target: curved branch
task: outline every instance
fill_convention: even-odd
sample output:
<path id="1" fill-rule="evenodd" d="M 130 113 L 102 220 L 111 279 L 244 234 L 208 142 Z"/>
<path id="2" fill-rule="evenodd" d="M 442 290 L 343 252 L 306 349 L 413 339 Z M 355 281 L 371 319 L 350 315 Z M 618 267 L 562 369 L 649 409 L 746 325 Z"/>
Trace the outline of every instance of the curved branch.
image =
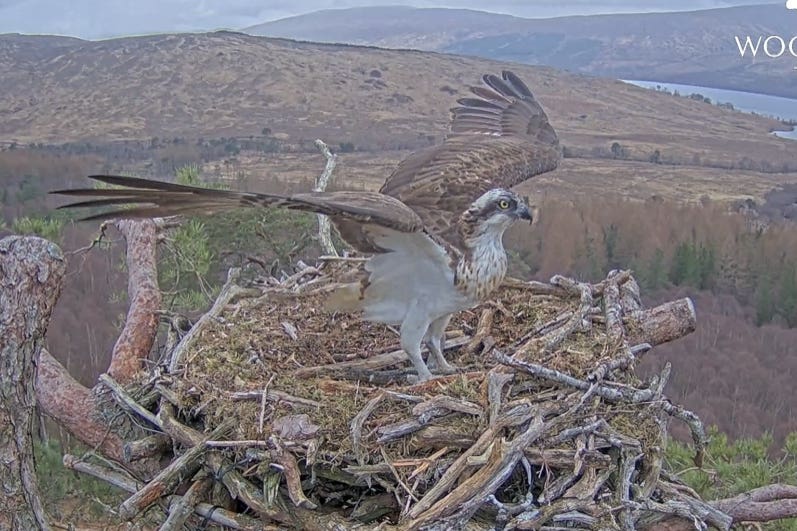
<path id="1" fill-rule="evenodd" d="M 118 382 L 123 384 L 128 383 L 141 368 L 141 363 L 148 355 L 154 343 L 159 321 L 158 314 L 161 304 L 161 293 L 158 286 L 156 246 L 157 240 L 157 226 L 153 220 L 120 220 L 114 224 L 126 239 L 126 261 L 128 272 L 128 294 L 130 303 L 124 327 L 114 346 L 111 362 L 107 372 Z"/>
<path id="2" fill-rule="evenodd" d="M 95 448 L 105 456 L 119 462 L 123 462 L 123 440 L 108 429 L 108 425 L 103 421 L 92 391 L 75 380 L 68 372 L 46 349 L 42 349 L 39 356 L 38 372 L 36 380 L 37 399 L 43 412 L 55 420 L 80 441 L 90 447 Z"/>

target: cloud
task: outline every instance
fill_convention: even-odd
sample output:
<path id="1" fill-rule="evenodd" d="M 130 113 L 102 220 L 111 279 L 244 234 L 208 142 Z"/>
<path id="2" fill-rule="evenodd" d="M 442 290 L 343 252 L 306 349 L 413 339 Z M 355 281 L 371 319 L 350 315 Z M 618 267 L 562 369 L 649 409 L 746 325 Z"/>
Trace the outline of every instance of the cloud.
<path id="1" fill-rule="evenodd" d="M 793 9 L 797 10 L 797 0 L 787 0 L 787 1 L 786 5 L 787 9 Z"/>

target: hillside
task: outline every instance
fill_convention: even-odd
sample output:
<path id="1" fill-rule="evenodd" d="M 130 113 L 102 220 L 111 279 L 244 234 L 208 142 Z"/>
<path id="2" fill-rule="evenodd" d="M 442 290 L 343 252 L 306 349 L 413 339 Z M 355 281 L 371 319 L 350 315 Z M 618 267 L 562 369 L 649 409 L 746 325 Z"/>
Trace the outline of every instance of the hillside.
<path id="1" fill-rule="evenodd" d="M 488 60 L 438 54 L 300 42 L 223 32 L 207 34 L 180 34 L 78 42 L 42 37 L 2 36 L 0 44 L 0 142 L 102 144 L 137 141 L 192 153 L 200 139 L 226 137 L 249 138 L 265 133 L 284 147 L 280 151 L 303 150 L 308 141 L 321 137 L 334 145 L 346 143 L 357 151 L 378 152 L 392 151 L 384 171 L 372 176 L 377 185 L 402 150 L 418 148 L 440 140 L 446 129 L 449 109 L 484 72 L 499 71 L 508 65 Z M 646 161 L 658 151 L 662 161 L 679 163 L 668 172 L 666 182 L 722 179 L 722 172 L 689 166 L 776 170 L 797 168 L 797 156 L 790 141 L 772 137 L 769 132 L 780 124 L 772 120 L 736 112 L 698 101 L 647 91 L 621 82 L 562 72 L 545 67 L 511 66 L 531 86 L 549 114 L 571 158 L 613 158 L 610 148 L 617 142 L 625 158 Z M 744 175 L 737 189 L 722 188 L 723 195 L 760 197 L 777 183 L 790 182 L 789 176 L 770 174 L 760 177 Z M 636 179 L 637 168 L 615 160 L 607 162 L 617 176 Z M 638 197 L 648 197 L 662 187 L 642 185 Z M 693 200 L 710 191 L 694 188 L 688 191 Z M 270 159 L 265 169 L 278 172 L 284 169 Z M 306 174 L 313 175 L 316 163 L 311 161 Z M 30 53 L 30 41 L 36 42 L 36 53 Z M 582 176 L 568 182 L 579 187 Z M 593 172 L 587 168 L 585 186 Z"/>
<path id="2" fill-rule="evenodd" d="M 645 79 L 765 93 L 797 98 L 797 76 L 793 76 L 794 58 L 753 60 L 740 58 L 734 37 L 779 35 L 789 40 L 797 26 L 797 12 L 786 11 L 782 3 L 769 5 L 746 6 L 687 12 L 575 16 L 544 19 L 529 19 L 468 10 L 397 7 L 375 7 L 320 11 L 249 27 L 244 30 L 252 34 L 320 41 L 439 51 L 533 64 L 543 64 L 579 72 L 623 79 Z"/>

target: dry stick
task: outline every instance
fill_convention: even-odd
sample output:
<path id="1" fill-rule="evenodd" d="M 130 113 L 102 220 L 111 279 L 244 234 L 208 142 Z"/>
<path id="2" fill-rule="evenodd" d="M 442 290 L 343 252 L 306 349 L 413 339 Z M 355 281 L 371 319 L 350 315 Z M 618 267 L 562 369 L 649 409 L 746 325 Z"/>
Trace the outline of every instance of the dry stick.
<path id="1" fill-rule="evenodd" d="M 548 333 L 552 330 L 559 327 L 573 316 L 573 312 L 569 310 L 558 315 L 551 320 L 543 324 L 536 327 L 514 342 L 511 346 L 516 347 L 537 336 Z"/>
<path id="2" fill-rule="evenodd" d="M 509 522 L 505 529 L 511 531 L 522 529 L 533 530 L 541 529 L 541 526 L 551 520 L 559 520 L 562 518 L 556 518 L 557 515 L 580 515 L 594 508 L 596 502 L 591 499 L 583 500 L 562 498 L 549 505 L 523 513 Z M 591 525 L 587 524 L 589 528 L 593 528 Z"/>
<path id="3" fill-rule="evenodd" d="M 350 424 L 350 432 L 352 444 L 352 450 L 357 460 L 360 465 L 365 465 L 367 458 L 367 453 L 362 447 L 362 431 L 364 423 L 367 419 L 385 398 L 384 393 L 380 393 L 370 400 L 364 407 L 352 420 Z"/>
<path id="4" fill-rule="evenodd" d="M 64 467 L 105 481 L 129 493 L 136 493 L 144 484 L 130 476 L 105 466 L 86 462 L 70 454 L 65 454 L 63 460 Z M 273 528 L 264 528 L 262 523 L 244 515 L 237 514 L 207 503 L 200 503 L 194 509 L 197 515 L 207 518 L 212 522 L 232 529 L 244 531 L 253 531 Z M 180 496 L 170 496 L 168 499 L 171 504 L 179 501 Z"/>
<path id="5" fill-rule="evenodd" d="M 401 486 L 411 499 L 417 502 L 418 499 L 414 492 L 402 479 L 393 463 L 390 461 L 389 457 L 384 449 L 384 446 L 380 446 L 379 448 L 383 460 L 383 464 L 387 466 L 388 469 L 397 483 Z"/>
<path id="6" fill-rule="evenodd" d="M 641 310 L 642 308 L 640 290 L 640 286 L 632 276 L 624 282 L 620 283 L 620 303 L 624 312 L 628 313 L 634 311 Z"/>
<path id="7" fill-rule="evenodd" d="M 125 520 L 131 520 L 138 514 L 146 509 L 160 498 L 172 493 L 178 485 L 196 473 L 201 466 L 201 459 L 207 450 L 203 440 L 197 443 L 160 472 L 146 485 L 122 503 L 119 507 L 119 516 Z M 230 432 L 234 425 L 232 419 L 223 422 L 211 432 L 208 439 L 222 437 Z"/>
<path id="8" fill-rule="evenodd" d="M 541 347 L 546 352 L 552 352 L 568 337 L 576 331 L 592 325 L 589 317 L 593 304 L 593 293 L 591 285 L 578 282 L 558 275 L 551 278 L 551 284 L 557 285 L 569 293 L 578 295 L 580 299 L 580 304 L 578 309 L 567 321 L 564 325 L 554 329 L 541 338 L 533 338 L 517 348 L 516 352 L 522 355 Z"/>
<path id="9" fill-rule="evenodd" d="M 434 419 L 448 416 L 452 413 L 459 413 L 477 416 L 482 416 L 484 412 L 481 406 L 470 402 L 443 395 L 439 395 L 431 399 L 418 404 L 414 406 L 412 412 L 417 417 L 378 427 L 377 432 L 381 435 L 377 440 L 377 444 L 383 444 L 420 430 Z"/>
<path id="10" fill-rule="evenodd" d="M 620 388 L 609 387 L 604 385 L 592 384 L 557 371 L 532 363 L 513 358 L 495 349 L 491 355 L 500 363 L 528 373 L 566 386 L 585 391 L 592 389 L 593 394 L 611 402 L 621 402 L 642 403 L 654 401 L 657 397 L 654 389 L 638 389 L 630 387 Z M 697 466 L 701 466 L 707 439 L 703 425 L 699 418 L 692 412 L 663 399 L 658 402 L 658 407 L 670 415 L 684 421 L 689 427 L 695 444 L 696 454 L 694 459 Z"/>
<path id="11" fill-rule="evenodd" d="M 663 410 L 653 414 L 659 430 L 657 437 L 660 445 L 650 445 L 641 471 L 635 494 L 635 499 L 649 499 L 659 484 L 663 467 L 664 453 L 667 437 L 667 425 Z M 659 376 L 651 382 L 651 388 L 654 392 L 657 402 L 663 399 L 663 391 L 669 379 L 672 367 L 670 362 L 666 362 Z"/>
<path id="12" fill-rule="evenodd" d="M 491 334 L 495 311 L 493 308 L 486 308 L 482 310 L 477 326 L 476 332 L 473 336 L 472 340 L 465 346 L 465 351 L 469 353 L 476 353 L 482 345 L 484 340 Z"/>
<path id="13" fill-rule="evenodd" d="M 494 368 L 489 371 L 488 376 L 488 403 L 490 408 L 489 417 L 489 426 L 495 426 L 498 420 L 498 416 L 501 408 L 503 390 L 506 385 L 514 379 L 514 374 L 500 371 Z"/>
<path id="14" fill-rule="evenodd" d="M 414 442 L 421 448 L 425 448 L 436 449 L 445 447 L 449 447 L 459 449 L 466 449 L 473 445 L 475 438 L 469 433 L 464 433 L 451 428 L 441 426 L 427 425 L 415 435 Z"/>
<path id="15" fill-rule="evenodd" d="M 594 382 L 602 381 L 613 370 L 630 366 L 635 359 L 630 349 L 626 337 L 626 331 L 622 321 L 623 313 L 620 298 L 620 287 L 616 280 L 616 275 L 613 271 L 607 279 L 603 295 L 605 325 L 610 344 L 619 345 L 621 353 L 619 357 L 606 363 L 602 363 L 589 374 L 588 380 Z"/>
<path id="16" fill-rule="evenodd" d="M 336 165 L 337 159 L 337 155 L 332 153 L 326 144 L 322 140 L 316 139 L 315 145 L 325 157 L 327 162 L 323 171 L 317 179 L 313 191 L 317 192 L 321 192 L 325 191 Z M 338 256 L 338 253 L 334 246 L 331 235 L 331 225 L 328 216 L 321 214 L 317 214 L 319 240 L 324 251 L 327 255 Z"/>
<path id="17" fill-rule="evenodd" d="M 502 287 L 513 289 L 518 289 L 528 291 L 535 295 L 548 295 L 560 298 L 567 298 L 573 295 L 580 295 L 577 289 L 573 291 L 573 287 L 579 282 L 560 276 L 556 276 L 551 279 L 551 283 L 547 283 L 536 281 L 526 281 L 510 277 L 505 278 Z M 626 270 L 619 273 L 616 278 L 618 284 L 623 285 L 632 278 L 630 271 Z M 605 285 L 605 280 L 590 286 L 591 291 L 594 296 L 598 296 L 602 295 Z"/>
<path id="18" fill-rule="evenodd" d="M 264 426 L 266 405 L 268 396 L 268 389 L 276 375 L 274 372 L 270 377 L 263 390 L 260 402 L 260 410 L 258 428 L 258 433 L 262 435 Z"/>
<path id="19" fill-rule="evenodd" d="M 323 255 L 317 258 L 322 262 L 340 262 L 363 263 L 368 261 L 372 258 L 368 257 L 354 256 L 339 256 Z"/>
<path id="20" fill-rule="evenodd" d="M 135 413 L 149 422 L 154 426 L 161 427 L 154 414 L 142 406 L 137 402 L 124 390 L 122 386 L 118 383 L 108 374 L 103 374 L 99 376 L 99 382 L 103 384 L 111 390 L 115 398 L 120 405 Z"/>
<path id="21" fill-rule="evenodd" d="M 122 471 L 113 469 L 107 466 L 87 462 L 82 460 L 76 456 L 69 454 L 65 454 L 62 459 L 63 465 L 65 468 L 90 475 L 99 478 L 116 487 L 129 492 L 134 493 L 144 486 L 144 483 L 137 480 L 128 474 Z"/>
<path id="22" fill-rule="evenodd" d="M 123 462 L 127 464 L 143 459 L 163 454 L 165 452 L 172 447 L 171 439 L 167 436 L 160 434 L 156 434 L 138 440 L 126 442 L 123 447 Z"/>
<path id="23" fill-rule="evenodd" d="M 484 412 L 483 408 L 477 404 L 462 399 L 458 399 L 445 395 L 437 395 L 437 396 L 418 404 L 413 407 L 412 414 L 417 416 L 419 421 L 424 424 L 432 418 L 451 412 L 461 413 L 476 416 L 482 416 Z"/>
<path id="24" fill-rule="evenodd" d="M 172 353 L 168 369 L 170 373 L 175 373 L 178 369 L 186 353 L 198 338 L 202 330 L 209 324 L 216 319 L 226 306 L 236 298 L 242 296 L 254 296 L 262 294 L 259 290 L 246 289 L 234 284 L 240 276 L 241 272 L 240 268 L 230 268 L 227 275 L 227 279 L 220 292 L 209 311 L 204 314 L 186 334 L 178 344 Z"/>
<path id="25" fill-rule="evenodd" d="M 320 270 L 313 266 L 306 266 L 299 271 L 288 277 L 283 280 L 280 284 L 281 287 L 288 288 L 292 288 L 296 286 L 302 278 L 308 275 L 316 275 L 320 274 Z M 321 213 L 319 216 L 323 216 Z M 291 338 L 295 340 L 297 338 Z"/>
<path id="26" fill-rule="evenodd" d="M 381 445 L 404 437 L 420 430 L 427 424 L 425 424 L 416 419 L 407 419 L 402 421 L 379 427 L 377 431 L 380 435 L 376 442 Z M 439 414 L 438 416 L 445 416 L 448 412 Z M 427 422 L 432 419 L 437 417 L 430 417 Z"/>
<path id="27" fill-rule="evenodd" d="M 162 384 L 158 382 L 155 386 L 155 390 L 159 396 L 165 399 L 179 409 L 185 409 L 185 404 L 181 401 L 176 393 Z"/>
<path id="28" fill-rule="evenodd" d="M 262 495 L 225 459 L 220 455 L 214 452 L 209 452 L 205 458 L 205 463 L 215 478 L 220 479 L 233 497 L 241 501 L 257 513 L 283 524 L 294 524 L 294 519 L 282 511 L 265 505 Z M 182 444 L 196 446 L 205 440 L 202 434 L 191 428 L 182 424 L 175 419 L 173 407 L 169 404 L 162 404 L 158 416 L 164 430 L 175 440 Z"/>
<path id="29" fill-rule="evenodd" d="M 421 500 L 413 506 L 407 514 L 409 518 L 415 519 L 430 508 L 442 496 L 450 489 L 468 466 L 468 461 L 470 457 L 476 456 L 484 453 L 486 450 L 499 441 L 500 428 L 496 427 L 491 427 L 484 431 L 477 441 L 457 458 L 445 472 L 432 488 L 428 490 Z"/>
<path id="30" fill-rule="evenodd" d="M 548 427 L 543 420 L 543 415 L 539 414 L 530 423 L 526 430 L 510 442 L 496 441 L 487 464 L 426 511 L 419 513 L 413 510 L 417 515 L 414 520 L 408 523 L 408 529 L 415 530 L 426 524 L 437 521 L 442 518 L 454 515 L 457 522 L 467 521 L 509 476 L 523 455 L 523 450 L 543 435 Z"/>
<path id="31" fill-rule="evenodd" d="M 430 466 L 444 455 L 450 450 L 449 447 L 443 447 L 433 454 L 426 458 L 422 459 L 422 463 L 419 464 L 408 477 L 408 479 L 412 479 L 416 476 L 425 472 Z"/>
<path id="32" fill-rule="evenodd" d="M 574 450 L 564 449 L 548 449 L 544 450 L 533 448 L 524 450 L 525 456 L 532 465 L 546 465 L 553 468 L 562 468 L 571 466 L 576 458 L 576 454 Z M 581 458 L 586 465 L 597 467 L 607 467 L 611 465 L 612 461 L 610 456 L 597 450 L 587 450 L 581 454 Z"/>
<path id="33" fill-rule="evenodd" d="M 634 359 L 652 349 L 652 345 L 648 343 L 642 343 L 628 348 L 626 356 L 621 356 L 603 364 L 594 370 L 592 372 L 588 377 L 589 379 L 599 381 L 598 375 L 602 373 L 605 375 L 619 369 L 627 368 Z"/>
<path id="34" fill-rule="evenodd" d="M 213 440 L 209 440 L 204 443 L 206 447 L 211 448 L 265 448 L 269 447 L 269 442 L 264 440 L 221 440 L 217 441 Z"/>
<path id="35" fill-rule="evenodd" d="M 622 449 L 621 456 L 620 468 L 618 472 L 619 486 L 616 491 L 616 500 L 619 506 L 623 507 L 620 512 L 619 517 L 621 526 L 624 531 L 635 531 L 635 521 L 633 512 L 630 507 L 632 488 L 632 475 L 634 474 L 637 463 L 644 455 L 630 449 Z"/>
<path id="36" fill-rule="evenodd" d="M 506 277 L 502 283 L 502 287 L 506 288 L 524 290 L 532 293 L 532 295 L 547 295 L 559 298 L 567 298 L 570 294 L 562 288 L 551 284 L 537 281 L 526 281 L 510 277 Z"/>
<path id="37" fill-rule="evenodd" d="M 623 312 L 620 300 L 620 288 L 616 280 L 615 275 L 610 274 L 606 281 L 606 285 L 603 293 L 604 313 L 606 320 L 605 328 L 611 341 L 621 341 L 625 334 L 625 330 L 622 322 Z"/>
<path id="38" fill-rule="evenodd" d="M 161 526 L 159 531 L 181 531 L 189 518 L 195 511 L 196 507 L 207 494 L 212 484 L 211 480 L 203 473 L 203 477 L 196 479 L 183 496 L 174 503 L 169 505 L 169 515 Z"/>
<path id="39" fill-rule="evenodd" d="M 576 498 L 582 500 L 595 500 L 605 483 L 617 472 L 611 467 L 606 468 L 598 472 L 595 467 L 590 466 L 579 481 L 564 494 L 563 498 Z"/>
<path id="40" fill-rule="evenodd" d="M 313 510 L 317 508 L 317 505 L 308 499 L 302 490 L 301 481 L 301 475 L 294 455 L 284 449 L 279 443 L 276 437 L 271 437 L 269 440 L 272 448 L 271 455 L 272 460 L 282 467 L 282 473 L 285 478 L 289 497 L 295 506 Z"/>
<path id="41" fill-rule="evenodd" d="M 660 491 L 663 495 L 664 502 L 665 507 L 673 507 L 684 506 L 688 508 L 687 515 L 679 514 L 677 516 L 684 516 L 694 522 L 704 522 L 717 528 L 723 530 L 729 530 L 733 522 L 733 518 L 710 504 L 701 500 L 697 497 L 691 495 L 687 495 L 678 490 L 669 490 L 664 482 L 660 482 Z"/>
<path id="42" fill-rule="evenodd" d="M 631 270 L 615 270 L 611 272 L 614 280 L 618 285 L 623 286 L 629 281 L 633 279 Z M 596 284 L 592 285 L 592 290 L 593 294 L 598 295 L 602 295 L 608 282 L 606 279 Z"/>

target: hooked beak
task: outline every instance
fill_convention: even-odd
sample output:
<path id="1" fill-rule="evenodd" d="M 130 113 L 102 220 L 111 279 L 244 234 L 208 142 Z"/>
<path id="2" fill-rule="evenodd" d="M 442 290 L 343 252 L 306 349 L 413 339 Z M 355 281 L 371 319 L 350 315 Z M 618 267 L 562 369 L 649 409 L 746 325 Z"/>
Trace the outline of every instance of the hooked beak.
<path id="1" fill-rule="evenodd" d="M 523 219 L 533 223 L 534 217 L 532 212 L 530 208 L 526 205 L 522 203 L 518 205 L 516 212 L 519 219 Z"/>

